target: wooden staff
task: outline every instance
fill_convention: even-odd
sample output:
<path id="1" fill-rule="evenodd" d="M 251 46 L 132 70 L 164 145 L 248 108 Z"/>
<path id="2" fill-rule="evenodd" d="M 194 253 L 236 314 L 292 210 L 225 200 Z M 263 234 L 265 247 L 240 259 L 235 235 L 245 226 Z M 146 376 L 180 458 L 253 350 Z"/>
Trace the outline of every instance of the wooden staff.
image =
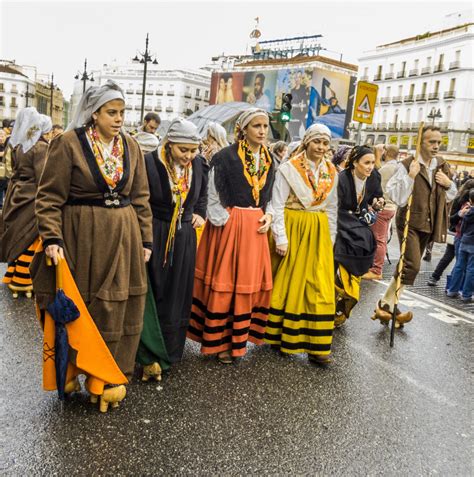
<path id="1" fill-rule="evenodd" d="M 396 316 L 396 312 L 399 300 L 402 276 L 405 258 L 406 245 L 408 234 L 412 203 L 414 186 L 407 202 L 403 233 L 402 240 L 400 246 L 400 258 L 397 266 L 395 298 L 392 316 L 390 339 L 390 347 L 393 347 L 394 343 Z M 424 122 L 420 122 L 417 139 L 416 151 L 414 161 L 418 161 L 420 152 L 423 130 L 424 126 Z"/>

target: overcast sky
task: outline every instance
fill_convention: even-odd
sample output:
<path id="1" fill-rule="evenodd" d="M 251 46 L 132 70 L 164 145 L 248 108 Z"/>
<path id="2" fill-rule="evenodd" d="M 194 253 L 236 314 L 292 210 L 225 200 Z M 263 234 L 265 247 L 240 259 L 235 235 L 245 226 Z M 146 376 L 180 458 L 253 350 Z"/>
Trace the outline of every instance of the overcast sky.
<path id="1" fill-rule="evenodd" d="M 233 1 L 221 0 L 217 2 L 186 1 L 104 1 L 100 2 L 63 0 L 59 2 L 29 1 L 30 2 L 0 0 L 0 58 L 14 59 L 18 64 L 36 65 L 39 73 L 54 74 L 55 82 L 64 90 L 67 99 L 72 91 L 75 73 L 83 67 L 84 57 L 88 58 L 90 68 L 97 69 L 114 59 L 124 63 L 144 49 L 145 37 L 149 31 L 151 51 L 156 54 L 161 67 L 166 68 L 184 67 L 197 68 L 209 63 L 211 57 L 222 53 L 231 54 L 245 53 L 250 41 L 249 35 L 255 24 L 254 17 L 260 17 L 261 40 L 316 34 L 322 34 L 321 43 L 323 47 L 343 54 L 343 61 L 355 63 L 362 53 L 379 45 L 439 28 L 445 15 L 472 8 L 470 2 L 447 1 L 391 2 L 378 0 L 373 2 L 341 1 L 292 2 L 288 1 Z M 337 57 L 335 53 L 327 56 Z"/>

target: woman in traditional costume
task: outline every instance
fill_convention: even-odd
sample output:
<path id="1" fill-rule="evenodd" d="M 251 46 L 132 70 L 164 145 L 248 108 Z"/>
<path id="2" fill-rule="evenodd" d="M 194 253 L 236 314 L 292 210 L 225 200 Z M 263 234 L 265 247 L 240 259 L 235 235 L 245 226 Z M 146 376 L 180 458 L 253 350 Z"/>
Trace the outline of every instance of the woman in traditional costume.
<path id="1" fill-rule="evenodd" d="M 54 297 L 54 272 L 46 266 L 45 254 L 56 263 L 65 258 L 84 303 L 116 363 L 128 380 L 132 377 L 143 321 L 145 298 L 147 290 L 146 263 L 150 258 L 152 246 L 152 217 L 149 202 L 149 192 L 143 155 L 136 141 L 121 132 L 125 108 L 124 93 L 116 83 L 109 81 L 102 86 L 89 88 L 82 97 L 73 120 L 67 131 L 52 141 L 37 193 L 36 212 L 39 231 L 45 253 L 37 254 L 31 268 L 37 303 L 40 310 L 45 310 Z M 106 387 L 100 393 L 101 410 L 106 410 L 109 402 L 116 406 L 125 396 L 125 385 Z M 95 343 L 86 343 L 90 348 Z"/>
<path id="2" fill-rule="evenodd" d="M 176 119 L 171 122 L 167 133 L 158 150 L 146 155 L 145 159 L 148 179 L 150 187 L 150 202 L 153 215 L 153 254 L 148 266 L 150 281 L 162 335 L 170 363 L 175 363 L 181 360 L 184 348 L 191 309 L 196 255 L 196 228 L 204 224 L 206 216 L 208 167 L 207 163 L 203 157 L 198 155 L 201 139 L 194 124 L 184 119 Z M 157 376 L 160 372 L 155 363 L 145 363 L 144 376 Z"/>
<path id="3" fill-rule="evenodd" d="M 294 156 L 280 166 L 277 172 L 270 205 L 267 209 L 273 216 L 272 230 L 279 261 L 274 262 L 274 281 L 269 318 L 266 329 L 265 341 L 284 354 L 307 353 L 310 360 L 318 364 L 327 364 L 330 358 L 335 309 L 333 244 L 336 233 L 337 195 L 337 172 L 335 166 L 325 156 L 330 147 L 331 132 L 325 125 L 315 124 L 305 132 L 301 145 Z"/>
<path id="4" fill-rule="evenodd" d="M 213 156 L 223 148 L 228 146 L 227 135 L 226 131 L 223 126 L 215 122 L 209 122 L 207 131 L 205 139 L 203 140 L 204 146 L 202 154 L 205 158 L 209 164 L 211 164 Z"/>
<path id="5" fill-rule="evenodd" d="M 268 113 L 260 108 L 250 108 L 239 117 L 236 127 L 236 143 L 223 149 L 214 156 L 209 179 L 207 213 L 208 219 L 198 251 L 193 296 L 194 295 L 188 338 L 201 343 L 201 353 L 209 355 L 215 354 L 222 363 L 229 364 L 234 358 L 243 356 L 246 352 L 247 341 L 262 345 L 269 308 L 272 285 L 270 256 L 267 235 L 271 222 L 271 216 L 264 211 L 270 199 L 274 178 L 274 165 L 266 144 L 269 125 Z"/>
<path id="6" fill-rule="evenodd" d="M 356 146 L 352 150 L 347 160 L 346 169 L 339 174 L 338 191 L 338 227 L 334 252 L 336 264 L 336 311 L 335 326 L 339 327 L 344 323 L 359 300 L 360 284 L 361 276 L 365 274 L 372 266 L 376 248 L 375 238 L 370 228 L 375 222 L 377 212 L 383 209 L 384 203 L 380 174 L 375 168 L 375 157 L 371 148 L 366 146 Z"/>
<path id="7" fill-rule="evenodd" d="M 14 298 L 18 298 L 18 293 L 25 293 L 27 297 L 32 297 L 32 283 L 29 271 L 29 267 L 39 240 L 39 236 L 35 218 L 35 199 L 38 185 L 46 158 L 49 143 L 46 134 L 52 130 L 52 123 L 49 117 L 38 113 L 34 107 L 29 107 L 21 110 L 18 114 L 10 141 L 13 148 L 12 157 L 12 164 L 13 174 L 9 183 L 3 209 L 3 232 L 1 240 L 2 248 L 2 261 L 8 262 L 8 268 L 3 280 L 12 292 Z"/>

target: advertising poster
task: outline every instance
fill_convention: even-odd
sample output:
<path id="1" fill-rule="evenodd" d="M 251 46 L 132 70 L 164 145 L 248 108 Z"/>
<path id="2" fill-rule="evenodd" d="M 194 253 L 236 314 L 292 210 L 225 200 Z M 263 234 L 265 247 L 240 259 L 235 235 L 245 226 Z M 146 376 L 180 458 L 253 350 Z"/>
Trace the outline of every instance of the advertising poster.
<path id="1" fill-rule="evenodd" d="M 238 72 L 227 72 L 223 73 L 212 74 L 211 89 L 211 100 L 210 104 L 220 104 L 237 101 L 242 101 L 244 73 Z"/>
<path id="2" fill-rule="evenodd" d="M 346 122 L 346 116 L 350 116 L 350 111 L 349 104 L 351 84 L 351 77 L 345 74 L 333 72 L 317 68 L 313 71 L 309 103 L 309 109 L 307 121 L 307 127 L 315 123 L 320 123 L 326 125 L 331 131 L 334 138 L 340 138 L 344 137 Z"/>
<path id="3" fill-rule="evenodd" d="M 273 111 L 275 104 L 275 93 L 277 78 L 277 71 L 260 71 L 258 72 L 247 72 L 244 76 L 244 82 L 242 100 L 255 106 L 263 109 L 269 112 Z"/>

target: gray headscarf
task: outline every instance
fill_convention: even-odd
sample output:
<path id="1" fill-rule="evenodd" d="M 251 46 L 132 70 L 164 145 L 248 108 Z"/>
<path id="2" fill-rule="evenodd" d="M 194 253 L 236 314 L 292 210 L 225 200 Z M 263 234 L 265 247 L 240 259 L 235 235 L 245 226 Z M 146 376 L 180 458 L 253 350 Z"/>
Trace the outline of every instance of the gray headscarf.
<path id="1" fill-rule="evenodd" d="M 140 147 L 144 153 L 152 152 L 158 148 L 159 142 L 158 138 L 153 134 L 145 132 L 139 132 L 133 137 L 138 143 Z"/>
<path id="2" fill-rule="evenodd" d="M 242 139 L 243 131 L 253 119 L 259 116 L 264 116 L 268 118 L 269 117 L 268 113 L 264 109 L 258 108 L 249 108 L 240 115 L 235 125 L 235 130 L 234 135 L 236 139 Z"/>
<path id="3" fill-rule="evenodd" d="M 15 147 L 20 144 L 24 153 L 28 152 L 37 142 L 43 134 L 45 134 L 52 129 L 52 121 L 48 116 L 41 114 L 33 107 L 28 107 L 19 111 L 15 121 L 10 141 L 11 146 Z"/>
<path id="4" fill-rule="evenodd" d="M 197 127 L 191 122 L 187 120 L 181 118 L 177 118 L 172 121 L 164 138 L 163 139 L 163 143 L 168 142 L 174 143 L 191 144 L 200 144 L 202 138 L 199 136 Z"/>
<path id="5" fill-rule="evenodd" d="M 123 91 L 118 84 L 110 80 L 108 80 L 104 85 L 96 87 L 94 86 L 89 87 L 83 94 L 75 112 L 74 118 L 68 126 L 66 132 L 83 126 L 92 119 L 92 114 L 107 102 L 118 99 L 125 101 L 125 97 Z"/>

